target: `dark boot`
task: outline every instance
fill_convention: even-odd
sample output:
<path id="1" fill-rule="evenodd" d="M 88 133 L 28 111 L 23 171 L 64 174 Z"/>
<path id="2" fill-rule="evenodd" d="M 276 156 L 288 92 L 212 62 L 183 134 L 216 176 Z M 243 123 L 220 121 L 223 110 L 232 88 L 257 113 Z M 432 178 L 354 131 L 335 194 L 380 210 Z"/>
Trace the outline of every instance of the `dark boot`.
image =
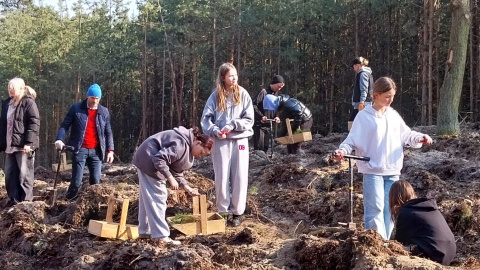
<path id="1" fill-rule="evenodd" d="M 77 194 L 78 190 L 68 190 L 66 196 L 65 196 L 67 200 L 72 200 L 76 198 L 77 196 Z"/>
<path id="2" fill-rule="evenodd" d="M 231 225 L 234 227 L 238 227 L 241 223 L 241 215 L 233 215 L 231 222 Z"/>

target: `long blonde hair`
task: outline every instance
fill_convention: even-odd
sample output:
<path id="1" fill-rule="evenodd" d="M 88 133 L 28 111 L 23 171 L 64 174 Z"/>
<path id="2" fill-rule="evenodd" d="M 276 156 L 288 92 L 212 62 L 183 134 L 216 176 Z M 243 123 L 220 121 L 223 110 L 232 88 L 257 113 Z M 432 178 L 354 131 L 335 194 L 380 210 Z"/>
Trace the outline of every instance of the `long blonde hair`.
<path id="1" fill-rule="evenodd" d="M 389 197 L 389 208 L 392 221 L 396 221 L 399 213 L 400 207 L 410 200 L 416 198 L 416 195 L 414 190 L 410 183 L 404 180 L 398 180 L 392 184 L 390 189 L 388 199 Z"/>
<path id="2" fill-rule="evenodd" d="M 235 66 L 230 63 L 223 63 L 219 68 L 217 77 L 216 82 L 217 96 L 216 94 L 217 106 L 216 111 L 226 111 L 226 100 L 228 95 L 228 91 L 231 90 L 233 94 L 232 99 L 234 105 L 240 104 L 240 88 L 238 84 L 239 83 L 232 85 L 231 89 L 227 89 L 224 82 L 224 76 L 231 70 L 236 70 Z"/>
<path id="3" fill-rule="evenodd" d="M 20 78 L 16 77 L 16 78 L 11 79 L 8 84 L 8 89 L 13 88 L 15 93 L 12 97 L 12 101 L 14 105 L 17 105 L 21 99 L 25 96 L 27 96 L 31 97 L 35 99 L 37 95 L 35 90 L 29 86 L 25 85 L 24 79 Z"/>

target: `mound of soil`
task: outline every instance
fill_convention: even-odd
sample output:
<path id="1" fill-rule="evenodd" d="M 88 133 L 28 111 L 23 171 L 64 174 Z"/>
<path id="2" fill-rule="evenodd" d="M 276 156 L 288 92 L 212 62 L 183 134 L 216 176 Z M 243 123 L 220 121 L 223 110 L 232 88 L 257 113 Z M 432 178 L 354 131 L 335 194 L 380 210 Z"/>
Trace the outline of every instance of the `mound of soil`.
<path id="1" fill-rule="evenodd" d="M 76 200 L 66 200 L 65 195 L 71 172 L 61 172 L 58 187 L 58 198 L 54 206 L 47 205 L 56 172 L 41 167 L 37 168 L 33 202 L 24 202 L 8 207 L 5 188 L 0 188 L 0 264 L 3 269 L 257 269 L 471 269 L 480 268 L 479 220 L 480 212 L 480 171 L 477 166 L 480 149 L 480 136 L 475 125 L 462 126 L 462 135 L 446 137 L 433 136 L 435 143 L 419 149 L 406 149 L 402 178 L 411 182 L 419 196 L 434 196 L 457 240 L 457 254 L 451 266 L 443 266 L 424 258 L 412 256 L 397 241 L 385 241 L 374 230 L 363 230 L 363 211 L 362 178 L 354 166 L 350 167 L 347 161 L 335 162 L 328 157 L 347 134 L 332 134 L 326 137 L 315 135 L 312 141 L 306 143 L 300 155 L 287 155 L 286 145 L 275 145 L 273 152 L 252 151 L 250 155 L 249 186 L 246 212 L 241 226 L 234 228 L 227 226 L 224 234 L 187 236 L 172 228 L 171 237 L 181 241 L 182 245 L 176 247 L 162 244 L 150 239 L 120 240 L 99 238 L 87 232 L 90 219 L 105 220 L 108 198 L 129 199 L 127 224 L 137 224 L 138 210 L 138 181 L 135 168 L 130 164 L 107 165 L 103 171 L 101 184 L 89 186 L 87 176 Z M 210 156 L 196 159 L 193 169 L 184 173 L 186 178 L 202 194 L 207 194 L 208 212 L 216 212 L 212 164 Z M 192 199 L 182 190 L 169 190 L 167 216 L 192 212 Z M 353 174 L 353 223 L 356 228 L 349 229 L 344 226 L 350 219 L 349 186 L 351 169 Z M 118 204 L 113 211 L 113 221 L 119 222 L 121 210 Z M 417 127 L 419 131 L 432 134 L 435 127 Z"/>

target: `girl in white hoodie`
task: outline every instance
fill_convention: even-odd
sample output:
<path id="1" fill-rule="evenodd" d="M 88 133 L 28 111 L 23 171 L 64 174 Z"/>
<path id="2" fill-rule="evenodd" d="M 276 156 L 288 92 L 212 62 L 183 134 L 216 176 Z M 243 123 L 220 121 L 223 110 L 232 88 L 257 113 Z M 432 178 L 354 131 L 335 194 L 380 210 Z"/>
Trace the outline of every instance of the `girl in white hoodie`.
<path id="1" fill-rule="evenodd" d="M 370 161 L 357 161 L 358 171 L 363 174 L 364 229 L 374 229 L 387 241 L 390 237 L 393 229 L 388 202 L 388 196 L 391 185 L 399 179 L 403 165 L 403 147 L 421 148 L 422 143 L 432 144 L 432 138 L 428 135 L 413 131 L 407 126 L 401 116 L 390 106 L 393 101 L 396 91 L 396 85 L 390 77 L 382 77 L 375 81 L 372 89 L 373 99 L 373 105 L 364 107 L 366 108 L 359 112 L 346 139 L 340 144 L 339 149 L 335 151 L 335 158 L 339 159 L 355 150 L 356 155 L 370 157 Z"/>

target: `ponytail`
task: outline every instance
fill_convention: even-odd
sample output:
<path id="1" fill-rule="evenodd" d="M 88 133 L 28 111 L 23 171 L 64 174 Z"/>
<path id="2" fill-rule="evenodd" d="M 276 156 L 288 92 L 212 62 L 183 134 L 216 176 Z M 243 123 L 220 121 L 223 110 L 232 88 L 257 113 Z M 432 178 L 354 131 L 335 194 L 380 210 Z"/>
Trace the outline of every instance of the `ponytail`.
<path id="1" fill-rule="evenodd" d="M 213 145 L 213 140 L 210 136 L 203 134 L 201 134 L 198 127 L 192 127 L 192 132 L 194 136 L 194 140 L 199 141 L 200 141 L 202 146 L 210 150 L 212 150 L 211 149 Z"/>
<path id="2" fill-rule="evenodd" d="M 36 91 L 34 89 L 29 86 L 25 86 L 25 95 L 30 97 L 34 99 L 37 97 Z"/>

